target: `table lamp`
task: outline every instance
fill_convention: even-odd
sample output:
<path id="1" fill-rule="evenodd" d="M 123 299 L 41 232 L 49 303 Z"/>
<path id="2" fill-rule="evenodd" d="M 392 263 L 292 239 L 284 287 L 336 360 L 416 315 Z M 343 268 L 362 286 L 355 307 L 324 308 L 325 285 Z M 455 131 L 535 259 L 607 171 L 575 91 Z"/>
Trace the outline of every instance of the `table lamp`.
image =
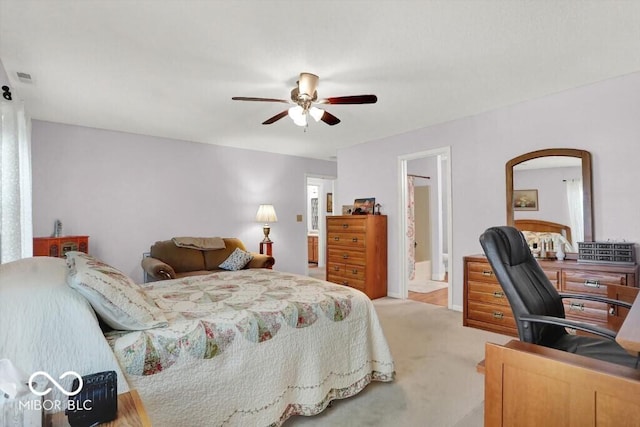
<path id="1" fill-rule="evenodd" d="M 277 218 L 275 210 L 273 205 L 268 204 L 264 204 L 259 206 L 256 217 L 256 221 L 264 223 L 263 230 L 264 234 L 264 238 L 262 242 L 266 243 L 271 242 L 269 235 L 270 231 L 270 227 L 269 223 L 273 222 L 277 222 Z"/>

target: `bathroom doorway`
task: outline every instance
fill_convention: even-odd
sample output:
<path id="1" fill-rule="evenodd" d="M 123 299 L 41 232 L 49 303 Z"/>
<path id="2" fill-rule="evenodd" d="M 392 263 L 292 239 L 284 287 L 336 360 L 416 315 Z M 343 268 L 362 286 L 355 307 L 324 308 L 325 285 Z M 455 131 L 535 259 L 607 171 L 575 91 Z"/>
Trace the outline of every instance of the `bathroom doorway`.
<path id="1" fill-rule="evenodd" d="M 451 276 L 449 269 L 449 257 L 451 242 L 450 148 L 445 148 L 416 153 L 399 158 L 402 206 L 406 207 L 401 218 L 401 229 L 406 231 L 401 236 L 401 259 L 406 260 L 404 272 L 401 282 L 401 293 L 405 298 L 450 307 L 452 299 L 450 290 Z"/>
<path id="2" fill-rule="evenodd" d="M 326 233 L 325 229 L 326 223 L 326 216 L 334 214 L 333 198 L 335 177 L 310 176 L 306 176 L 306 236 L 307 258 L 307 275 L 324 280 L 326 277 Z"/>

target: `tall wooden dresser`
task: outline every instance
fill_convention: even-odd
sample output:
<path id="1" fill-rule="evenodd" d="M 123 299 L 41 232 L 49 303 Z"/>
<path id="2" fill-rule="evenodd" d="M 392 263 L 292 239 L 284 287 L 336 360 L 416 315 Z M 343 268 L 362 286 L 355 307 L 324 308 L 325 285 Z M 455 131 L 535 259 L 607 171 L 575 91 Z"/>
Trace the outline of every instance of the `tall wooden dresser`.
<path id="1" fill-rule="evenodd" d="M 638 291 L 638 265 L 583 263 L 571 260 L 562 261 L 541 259 L 537 261 L 553 285 L 562 293 L 591 294 L 617 299 L 633 303 Z M 517 326 L 508 301 L 492 270 L 488 261 L 484 255 L 464 256 L 464 286 L 463 325 L 509 335 L 518 336 Z M 568 298 L 563 300 L 566 317 L 595 324 L 612 329 L 618 329 L 628 310 L 608 306 L 609 304 Z"/>
<path id="2" fill-rule="evenodd" d="M 326 280 L 332 282 L 355 288 L 363 292 L 372 299 L 383 297 L 387 295 L 387 215 L 347 215 L 345 216 L 327 216 L 327 257 Z"/>

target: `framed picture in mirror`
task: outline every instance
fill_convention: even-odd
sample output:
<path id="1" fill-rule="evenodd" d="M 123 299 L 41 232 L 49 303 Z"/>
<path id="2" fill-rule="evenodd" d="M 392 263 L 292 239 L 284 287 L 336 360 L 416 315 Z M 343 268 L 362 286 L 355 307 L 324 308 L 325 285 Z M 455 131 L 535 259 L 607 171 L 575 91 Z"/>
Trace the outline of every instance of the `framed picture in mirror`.
<path id="1" fill-rule="evenodd" d="M 538 211 L 538 193 L 537 189 L 529 189 L 527 190 L 513 190 L 513 207 L 514 211 Z"/>

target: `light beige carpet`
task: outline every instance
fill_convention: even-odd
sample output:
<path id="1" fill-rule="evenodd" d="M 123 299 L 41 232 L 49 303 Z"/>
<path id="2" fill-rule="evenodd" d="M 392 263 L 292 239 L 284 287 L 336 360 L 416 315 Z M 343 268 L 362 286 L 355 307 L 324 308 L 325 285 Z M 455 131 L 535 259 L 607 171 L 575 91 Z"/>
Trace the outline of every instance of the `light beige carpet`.
<path id="1" fill-rule="evenodd" d="M 483 388 L 484 376 L 476 372 L 476 364 L 484 358 L 484 345 L 486 341 L 505 343 L 513 338 L 462 326 L 462 314 L 442 307 L 408 300 L 384 298 L 373 301 L 395 360 L 396 368 L 396 380 L 391 383 L 372 383 L 359 394 L 348 399 L 335 401 L 331 407 L 315 417 L 292 417 L 284 426 L 386 426 L 402 427 L 406 426 L 461 427 L 481 427 L 483 423 Z"/>

